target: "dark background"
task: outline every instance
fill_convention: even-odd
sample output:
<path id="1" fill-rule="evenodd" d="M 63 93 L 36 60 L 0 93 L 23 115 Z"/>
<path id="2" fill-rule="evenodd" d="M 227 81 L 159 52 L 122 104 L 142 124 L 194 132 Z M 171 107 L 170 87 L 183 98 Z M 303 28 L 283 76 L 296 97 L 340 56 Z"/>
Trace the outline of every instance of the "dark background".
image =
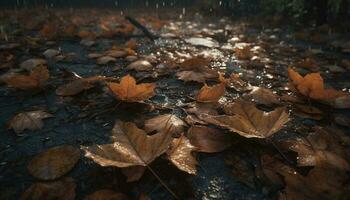
<path id="1" fill-rule="evenodd" d="M 150 7 L 155 7 L 158 3 L 159 7 L 163 6 L 163 2 L 167 6 L 187 6 L 192 5 L 198 0 L 147 0 L 149 1 L 143 0 L 0 0 L 0 7 L 26 7 L 42 5 L 52 6 L 59 7 L 88 6 L 109 7 L 113 6 L 116 7 L 116 3 L 120 7 L 145 7 L 147 2 Z"/>

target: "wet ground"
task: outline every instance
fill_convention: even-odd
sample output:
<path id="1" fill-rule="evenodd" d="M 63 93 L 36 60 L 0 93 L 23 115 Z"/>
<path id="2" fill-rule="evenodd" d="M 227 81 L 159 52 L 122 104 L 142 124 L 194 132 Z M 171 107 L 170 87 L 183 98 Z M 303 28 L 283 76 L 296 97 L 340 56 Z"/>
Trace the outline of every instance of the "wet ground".
<path id="1" fill-rule="evenodd" d="M 108 143 L 111 129 L 116 119 L 127 121 L 139 121 L 164 113 L 174 113 L 183 120 L 187 115 L 180 107 L 193 101 L 194 91 L 201 89 L 201 84 L 192 82 L 186 83 L 176 78 L 175 73 L 166 73 L 156 76 L 149 72 L 138 72 L 124 70 L 128 62 L 124 59 L 119 59 L 114 63 L 98 66 L 94 60 L 86 56 L 93 52 L 102 52 L 114 46 L 120 46 L 130 39 L 135 39 L 138 44 L 136 51 L 139 57 L 150 57 L 154 60 L 154 66 L 170 63 L 179 63 L 188 57 L 201 55 L 212 58 L 211 67 L 227 74 L 234 72 L 242 74 L 242 79 L 252 85 L 270 88 L 280 94 L 285 93 L 284 86 L 288 80 L 286 68 L 311 54 L 321 65 L 317 68 L 300 70 L 305 72 L 314 71 L 321 71 L 327 82 L 332 87 L 346 91 L 350 90 L 349 68 L 339 67 L 345 71 L 335 72 L 334 65 L 343 59 L 350 59 L 350 55 L 331 44 L 350 37 L 348 33 L 337 32 L 332 34 L 321 32 L 322 36 L 326 36 L 326 41 L 317 44 L 292 37 L 297 30 L 282 23 L 276 24 L 264 24 L 251 20 L 234 20 L 227 18 L 209 18 L 180 10 L 165 14 L 159 13 L 160 19 L 166 24 L 159 30 L 148 28 L 160 37 L 154 41 L 149 40 L 142 32 L 138 31 L 129 36 L 95 39 L 95 45 L 88 47 L 81 44 L 81 39 L 76 37 L 60 37 L 56 39 L 38 40 L 35 45 L 26 46 L 22 39 L 28 36 L 37 37 L 36 32 L 28 30 L 16 33 L 15 29 L 21 26 L 21 20 L 10 22 L 15 14 L 3 16 L 4 28 L 10 32 L 8 41 L 1 39 L 1 45 L 21 41 L 20 47 L 8 50 L 16 56 L 16 64 L 30 58 L 43 58 L 42 53 L 48 49 L 59 49 L 62 55 L 72 55 L 70 60 L 58 61 L 47 59 L 50 76 L 50 81 L 44 92 L 36 93 L 14 90 L 2 84 L 0 88 L 0 120 L 2 124 L 0 134 L 0 199 L 18 199 L 22 192 L 37 180 L 27 173 L 26 167 L 29 160 L 40 152 L 54 146 L 69 144 L 75 146 Z M 157 159 L 151 166 L 176 194 L 182 199 L 224 200 L 239 199 L 276 199 L 278 188 L 267 187 L 256 178 L 252 180 L 254 186 L 242 182 L 237 174 L 232 173 L 234 167 L 226 160 L 244 160 L 246 173 L 254 173 L 254 167 L 259 165 L 260 156 L 267 152 L 279 153 L 266 141 L 248 140 L 233 136 L 236 142 L 231 148 L 223 152 L 215 154 L 197 153 L 199 163 L 198 175 L 192 176 L 178 170 L 163 158 Z M 122 192 L 136 198 L 141 192 L 153 199 L 169 199 L 173 198 L 150 172 L 146 172 L 140 181 L 133 183 L 126 183 L 126 179 L 117 168 L 103 168 L 82 156 L 81 160 L 68 175 L 77 182 L 77 199 L 82 199 L 88 194 L 99 189 L 111 189 Z M 142 104 L 120 104 L 116 109 L 110 110 L 117 101 L 106 92 L 105 86 L 99 85 L 74 97 L 63 98 L 56 95 L 55 89 L 69 80 L 66 76 L 66 72 L 73 72 L 83 77 L 98 75 L 113 77 L 120 77 L 130 73 L 143 82 L 157 82 L 156 96 Z M 7 123 L 16 113 L 38 109 L 43 109 L 53 114 L 53 118 L 46 119 L 43 129 L 36 131 L 26 131 L 19 134 L 7 129 Z M 335 125 L 329 119 L 335 112 L 350 115 L 347 110 L 331 111 L 324 120 L 318 121 L 292 116 L 293 119 L 275 138 L 289 137 L 295 133 L 298 127 L 314 125 Z M 236 58 L 232 50 L 241 41 L 256 47 L 259 57 L 257 62 L 243 61 Z M 232 101 L 242 93 L 229 88 L 223 100 Z M 192 37 L 213 38 L 208 41 L 201 41 L 199 45 L 188 39 Z M 104 11 L 99 12 L 106 16 L 119 15 L 119 11 Z M 132 11 L 128 14 L 138 19 L 142 19 L 144 14 L 139 15 Z M 78 11 L 86 16 L 91 10 Z M 59 15 L 61 11 L 50 10 L 51 13 Z M 348 132 L 348 128 L 338 127 Z M 151 105 L 157 109 L 150 109 Z"/>

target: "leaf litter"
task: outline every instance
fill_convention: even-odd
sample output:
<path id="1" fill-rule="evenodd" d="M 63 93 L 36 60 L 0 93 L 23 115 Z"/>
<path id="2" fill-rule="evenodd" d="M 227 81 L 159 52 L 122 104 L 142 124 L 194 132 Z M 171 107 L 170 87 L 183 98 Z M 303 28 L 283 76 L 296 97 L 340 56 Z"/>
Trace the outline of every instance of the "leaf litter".
<path id="1" fill-rule="evenodd" d="M 13 15 L 7 15 L 5 26 L 15 32 L 24 34 L 31 32 L 30 36 L 23 38 L 18 34 L 11 35 L 9 41 L 1 44 L 1 82 L 7 84 L 1 86 L 4 111 L 3 122 L 7 121 L 9 132 L 13 130 L 16 134 L 2 134 L 1 156 L 2 160 L 0 174 L 6 180 L 0 186 L 11 185 L 16 191 L 17 199 L 87 199 L 148 199 L 154 188 L 144 189 L 159 184 L 172 199 L 203 198 L 206 191 L 198 190 L 193 183 L 200 177 L 205 177 L 215 168 L 204 163 L 214 157 L 218 166 L 222 159 L 228 164 L 223 167 L 232 171 L 225 183 L 230 184 L 235 180 L 252 189 L 254 193 L 270 199 L 347 199 L 349 195 L 347 184 L 349 180 L 348 173 L 350 169 L 348 150 L 349 140 L 349 84 L 346 74 L 349 70 L 348 57 L 325 50 L 311 49 L 307 46 L 295 46 L 281 29 L 259 29 L 260 22 L 223 19 L 212 25 L 190 19 L 186 22 L 176 17 L 165 18 L 137 15 L 136 21 L 157 35 L 152 37 L 129 20 L 112 12 L 98 13 L 92 10 L 72 12 L 58 11 L 47 16 L 47 10 L 41 10 L 36 18 L 28 19 L 21 13 L 17 13 L 18 27 L 9 26 Z M 295 39 L 318 44 L 331 49 L 337 42 L 327 43 L 323 36 L 304 37 L 305 33 L 290 33 Z M 43 182 L 25 181 L 26 190 L 16 184 L 26 173 Z M 230 29 L 225 36 L 219 34 L 221 28 Z M 81 162 L 79 145 L 85 154 Z M 187 23 L 197 24 L 189 31 Z M 219 176 L 226 170 L 216 170 L 215 174 Z M 341 44 L 340 51 L 349 49 Z M 255 30 L 247 35 L 245 29 Z M 28 131 L 37 133 L 27 135 Z M 141 32 L 146 35 L 138 37 Z"/>

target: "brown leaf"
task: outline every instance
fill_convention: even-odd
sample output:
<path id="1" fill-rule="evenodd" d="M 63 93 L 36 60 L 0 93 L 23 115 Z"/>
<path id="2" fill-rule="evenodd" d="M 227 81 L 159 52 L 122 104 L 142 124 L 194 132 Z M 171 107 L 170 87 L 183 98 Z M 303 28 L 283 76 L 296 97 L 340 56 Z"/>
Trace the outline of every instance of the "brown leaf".
<path id="1" fill-rule="evenodd" d="M 27 167 L 30 174 L 39 179 L 46 180 L 53 180 L 58 178 L 64 175 L 70 171 L 76 164 L 80 158 L 80 153 L 79 149 L 72 146 L 65 145 L 61 146 L 57 146 L 42 152 L 34 157 L 29 163 Z"/>
<path id="2" fill-rule="evenodd" d="M 201 89 L 197 95 L 196 97 L 196 101 L 199 102 L 209 103 L 212 102 L 218 102 L 220 98 L 224 95 L 225 91 L 225 84 L 221 83 L 210 87 L 209 87 L 205 84 Z"/>
<path id="3" fill-rule="evenodd" d="M 64 178 L 64 179 L 52 182 L 48 182 L 36 183 L 32 185 L 21 195 L 20 200 L 74 200 L 75 198 L 75 194 L 76 184 L 75 184 L 73 179 L 71 178 Z"/>
<path id="4" fill-rule="evenodd" d="M 172 138 L 168 132 L 162 132 L 149 136 L 142 130 L 137 128 L 135 124 L 128 122 L 123 122 L 117 121 L 112 131 L 112 136 L 113 144 L 97 145 L 87 147 L 83 147 L 86 157 L 90 158 L 100 165 L 103 166 L 127 167 L 134 166 L 146 166 L 149 164 L 168 149 Z"/>
<path id="5" fill-rule="evenodd" d="M 148 134 L 149 133 L 153 131 L 161 132 L 165 131 L 169 131 L 170 134 L 174 136 L 178 136 L 180 134 L 184 132 L 184 126 L 186 126 L 186 124 L 180 119 L 175 115 L 167 114 L 163 115 L 161 115 L 148 120 L 145 123 L 145 130 Z"/>
<path id="6" fill-rule="evenodd" d="M 33 89 L 42 88 L 46 82 L 49 78 L 49 72 L 46 66 L 41 65 L 35 68 L 34 68 L 32 72 L 28 75 L 15 75 L 6 80 L 5 81 L 9 87 L 11 87 L 24 90 L 28 90 Z"/>
<path id="7" fill-rule="evenodd" d="M 127 178 L 127 182 L 134 182 L 139 180 L 143 175 L 146 169 L 146 167 L 142 166 L 134 166 L 130 167 L 122 168 L 122 172 Z"/>
<path id="8" fill-rule="evenodd" d="M 214 79 L 218 78 L 218 73 L 215 71 L 207 67 L 209 63 L 209 61 L 205 59 L 201 58 L 192 58 L 187 60 L 182 63 L 180 69 L 181 71 L 176 74 L 179 79 L 187 82 L 190 81 L 204 82 L 209 79 Z"/>
<path id="9" fill-rule="evenodd" d="M 111 91 L 115 94 L 117 98 L 123 101 L 132 102 L 138 102 L 146 100 L 154 96 L 155 94 L 154 90 L 156 86 L 154 83 L 152 83 L 136 84 L 136 81 L 132 76 L 129 75 L 125 76 L 121 79 L 120 84 L 114 83 L 107 83 L 108 86 Z"/>
<path id="10" fill-rule="evenodd" d="M 15 116 L 10 120 L 9 124 L 9 128 L 14 130 L 16 134 L 17 133 L 20 133 L 24 131 L 25 129 L 32 130 L 38 130 L 42 128 L 43 126 L 44 125 L 42 120 L 48 118 L 52 117 L 54 116 L 46 112 L 39 110 L 37 111 L 33 111 L 20 113 Z"/>
<path id="11" fill-rule="evenodd" d="M 89 89 L 92 88 L 94 83 L 100 81 L 104 81 L 108 78 L 101 76 L 92 76 L 94 77 L 84 78 L 79 78 L 67 84 L 61 86 L 56 89 L 56 94 L 60 96 L 73 96 L 78 94 L 81 92 Z"/>
<path id="12" fill-rule="evenodd" d="M 342 145 L 343 139 L 336 133 L 329 133 L 324 129 L 319 127 L 312 133 L 310 133 L 307 139 L 298 139 L 294 141 L 288 141 L 284 143 L 293 151 L 298 152 L 298 166 L 322 166 L 326 164 L 330 167 L 341 170 L 350 170 L 350 165 L 348 156 L 346 152 L 345 146 Z"/>
<path id="13" fill-rule="evenodd" d="M 213 124 L 227 128 L 232 131 L 237 133 L 244 137 L 251 138 L 266 138 L 272 135 L 281 129 L 285 123 L 289 122 L 289 114 L 286 109 L 282 107 L 268 113 L 260 110 L 256 108 L 254 104 L 247 102 L 240 101 L 232 104 L 226 105 L 224 109 L 227 115 L 215 116 L 206 115 L 202 115 L 199 117 L 203 120 Z"/>
<path id="14" fill-rule="evenodd" d="M 104 189 L 100 190 L 99 190 L 87 196 L 84 200 L 129 200 L 129 197 L 122 193 L 116 192 L 112 190 Z"/>
<path id="15" fill-rule="evenodd" d="M 313 168 L 307 175 L 308 176 L 303 176 L 299 174 L 292 168 L 268 156 L 264 156 L 262 159 L 262 165 L 266 172 L 267 171 L 274 172 L 284 177 L 285 187 L 285 199 L 297 200 L 320 199 L 324 200 L 341 199 L 342 195 L 344 197 L 343 191 L 343 187 L 345 186 L 347 178 L 348 178 L 347 174 L 341 171 L 333 170 L 323 166 Z"/>
<path id="16" fill-rule="evenodd" d="M 197 149 L 196 151 L 208 153 L 214 153 L 223 151 L 232 145 L 232 141 L 230 136 L 221 132 L 220 130 L 203 126 L 192 126 L 188 131 L 188 137 L 192 145 L 196 147 Z"/>
<path id="17" fill-rule="evenodd" d="M 269 106 L 280 103 L 279 101 L 279 97 L 278 95 L 273 93 L 270 89 L 259 87 L 251 87 L 252 89 L 252 91 L 248 94 L 244 96 L 244 97 L 252 100 L 258 104 L 261 104 Z"/>
<path id="18" fill-rule="evenodd" d="M 334 119 L 335 122 L 339 125 L 343 126 L 348 127 L 350 128 L 350 118 L 344 115 L 336 115 Z"/>
<path id="19" fill-rule="evenodd" d="M 167 153 L 168 154 L 168 158 L 177 168 L 190 174 L 196 174 L 197 170 L 196 169 L 196 165 L 198 164 L 195 158 L 193 156 L 191 152 L 197 150 L 183 134 L 180 138 L 177 138 L 173 139 L 171 147 Z"/>

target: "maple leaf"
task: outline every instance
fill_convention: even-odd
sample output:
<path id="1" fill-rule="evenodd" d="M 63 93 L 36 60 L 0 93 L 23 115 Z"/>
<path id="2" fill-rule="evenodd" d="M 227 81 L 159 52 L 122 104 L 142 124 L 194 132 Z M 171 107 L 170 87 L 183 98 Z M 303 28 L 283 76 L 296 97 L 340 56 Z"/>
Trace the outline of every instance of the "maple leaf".
<path id="1" fill-rule="evenodd" d="M 98 145 L 87 147 L 83 147 L 86 157 L 91 158 L 95 162 L 102 166 L 112 166 L 124 168 L 124 167 L 137 166 L 146 166 L 162 154 L 168 149 L 172 139 L 171 135 L 168 131 L 160 132 L 151 136 L 148 136 L 145 131 L 138 128 L 134 123 L 117 121 L 112 131 L 112 144 Z"/>
<path id="2" fill-rule="evenodd" d="M 177 168 L 190 174 L 196 174 L 196 165 L 198 164 L 196 160 L 191 153 L 196 149 L 184 135 L 181 136 L 181 137 L 177 139 L 173 139 L 171 147 L 167 152 L 168 158 Z"/>
<path id="3" fill-rule="evenodd" d="M 152 83 L 136 84 L 136 81 L 132 76 L 128 75 L 122 78 L 119 84 L 115 83 L 107 83 L 108 86 L 111 92 L 113 92 L 119 100 L 130 102 L 138 102 L 146 100 L 154 96 L 155 94 L 154 90 L 156 86 L 154 83 Z"/>
<path id="4" fill-rule="evenodd" d="M 207 84 L 204 85 L 198 93 L 196 97 L 196 101 L 199 102 L 209 103 L 210 102 L 218 102 L 220 98 L 224 95 L 225 91 L 225 84 L 223 83 L 221 83 L 208 88 Z"/>
<path id="5" fill-rule="evenodd" d="M 324 83 L 323 79 L 320 75 L 320 73 L 314 73 L 308 74 L 304 77 L 302 76 L 291 68 L 288 68 L 288 74 L 290 79 L 292 83 L 301 94 L 307 97 L 318 100 L 330 100 L 335 99 L 339 97 L 346 96 L 347 94 L 341 91 L 337 91 L 333 89 L 325 89 L 324 87 Z"/>
<path id="6" fill-rule="evenodd" d="M 231 146 L 232 142 L 230 135 L 225 134 L 220 131 L 220 130 L 204 126 L 200 126 L 196 125 L 197 126 L 192 126 L 188 131 L 188 137 L 191 143 L 192 144 L 197 148 L 196 151 L 208 153 L 213 153 L 220 152 L 226 149 Z"/>
<path id="7" fill-rule="evenodd" d="M 58 178 L 64 175 L 72 169 L 76 164 L 80 158 L 80 150 L 72 146 L 64 145 L 62 146 L 57 146 L 42 152 L 35 156 L 28 164 L 27 168 L 30 174 L 37 178 L 44 180 L 53 180 Z"/>
<path id="8" fill-rule="evenodd" d="M 260 110 L 256 108 L 254 104 L 247 102 L 242 101 L 238 101 L 238 102 L 224 106 L 224 110 L 227 115 L 212 116 L 204 114 L 199 116 L 201 119 L 209 123 L 210 123 L 227 128 L 232 131 L 237 133 L 244 137 L 249 138 L 266 138 L 272 135 L 281 129 L 285 123 L 289 122 L 289 114 L 284 107 L 278 108 L 268 113 Z"/>
<path id="9" fill-rule="evenodd" d="M 9 128 L 13 129 L 15 132 L 16 133 L 20 133 L 24 131 L 25 129 L 34 130 L 38 130 L 42 128 L 44 124 L 43 123 L 43 119 L 52 117 L 54 116 L 46 112 L 39 110 L 37 111 L 33 111 L 20 113 L 13 117 L 9 122 Z"/>
<path id="10" fill-rule="evenodd" d="M 8 86 L 11 87 L 24 90 L 28 90 L 33 89 L 42 88 L 46 82 L 49 78 L 49 72 L 46 66 L 41 65 L 35 68 L 34 68 L 32 72 L 28 75 L 15 75 L 6 80 L 5 81 Z"/>
<path id="11" fill-rule="evenodd" d="M 65 200 L 74 200 L 75 198 L 76 193 L 75 195 L 76 184 L 75 184 L 73 179 L 71 178 L 65 178 L 63 179 L 58 181 L 50 182 L 42 182 L 36 183 L 32 185 L 21 195 L 20 200 L 56 200 L 60 199 Z"/>

